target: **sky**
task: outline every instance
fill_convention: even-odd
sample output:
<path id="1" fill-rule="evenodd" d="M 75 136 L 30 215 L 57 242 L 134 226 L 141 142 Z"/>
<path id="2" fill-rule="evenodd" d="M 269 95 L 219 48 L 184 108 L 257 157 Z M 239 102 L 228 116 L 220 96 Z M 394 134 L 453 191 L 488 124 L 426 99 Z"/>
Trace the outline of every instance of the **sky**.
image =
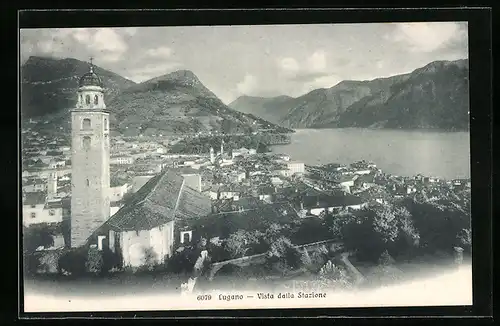
<path id="1" fill-rule="evenodd" d="M 380 23 L 346 24 L 221 26 L 151 27 L 45 29 L 23 29 L 20 34 L 20 48 L 21 62 L 34 55 L 62 58 L 73 58 L 86 61 L 92 56 L 96 65 L 137 82 L 142 82 L 181 69 L 190 70 L 197 75 L 201 82 L 227 104 L 242 95 L 269 97 L 283 95 L 296 97 L 318 88 L 329 88 L 343 80 L 366 80 L 406 73 L 437 60 L 454 60 L 468 58 L 468 35 L 466 22 L 426 22 L 422 23 Z"/>

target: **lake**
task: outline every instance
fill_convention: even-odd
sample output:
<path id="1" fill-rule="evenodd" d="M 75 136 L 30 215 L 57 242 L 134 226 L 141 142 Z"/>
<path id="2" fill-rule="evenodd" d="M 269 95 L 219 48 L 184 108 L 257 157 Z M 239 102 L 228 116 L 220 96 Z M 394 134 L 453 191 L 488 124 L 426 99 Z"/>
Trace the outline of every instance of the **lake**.
<path id="1" fill-rule="evenodd" d="M 385 172 L 392 174 L 404 176 L 412 176 L 419 173 L 426 175 L 448 179 L 457 178 L 470 178 L 470 137 L 468 132 L 405 131 L 395 130 L 380 130 L 348 128 L 344 129 L 299 129 L 292 136 L 291 144 L 272 147 L 273 152 L 289 154 L 292 159 L 312 165 L 331 163 L 349 164 L 355 161 L 362 160 L 372 161 Z"/>

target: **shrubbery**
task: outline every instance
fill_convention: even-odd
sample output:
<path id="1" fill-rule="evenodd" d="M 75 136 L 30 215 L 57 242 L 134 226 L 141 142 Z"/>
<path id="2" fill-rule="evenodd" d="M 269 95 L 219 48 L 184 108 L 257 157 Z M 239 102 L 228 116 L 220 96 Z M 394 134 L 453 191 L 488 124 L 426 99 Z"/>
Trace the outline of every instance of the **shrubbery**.
<path id="1" fill-rule="evenodd" d="M 322 288 L 348 288 L 353 285 L 353 281 L 345 269 L 339 266 L 336 266 L 330 259 L 325 264 L 320 270 L 318 274 L 318 279 L 320 282 Z"/>
<path id="2" fill-rule="evenodd" d="M 421 252 L 434 253 L 439 251 L 451 252 L 454 246 L 460 246 L 470 253 L 471 242 L 470 231 L 470 203 L 465 199 L 452 195 L 432 201 L 424 196 L 417 196 L 413 198 L 408 198 L 399 203 L 372 206 L 359 211 L 324 216 L 334 237 L 342 241 L 347 250 L 355 251 L 358 259 L 376 263 L 384 252 L 396 258 L 401 257 L 410 258 Z"/>
<path id="3" fill-rule="evenodd" d="M 90 273 L 96 274 L 100 274 L 102 273 L 103 265 L 103 256 L 101 252 L 96 248 L 90 248 L 87 253 L 86 261 L 85 263 L 86 271 Z"/>
<path id="4" fill-rule="evenodd" d="M 87 274 L 103 274 L 108 272 L 112 269 L 121 267 L 121 258 L 119 254 L 114 253 L 106 247 L 101 252 L 96 248 L 86 248 L 82 247 L 68 250 L 62 254 L 58 261 L 58 272 L 64 275 L 81 276 Z"/>
<path id="5" fill-rule="evenodd" d="M 87 250 L 86 248 L 78 248 L 74 249 L 71 249 L 66 252 L 62 254 L 58 261 L 58 267 L 59 273 L 66 275 L 81 276 L 86 274 Z"/>

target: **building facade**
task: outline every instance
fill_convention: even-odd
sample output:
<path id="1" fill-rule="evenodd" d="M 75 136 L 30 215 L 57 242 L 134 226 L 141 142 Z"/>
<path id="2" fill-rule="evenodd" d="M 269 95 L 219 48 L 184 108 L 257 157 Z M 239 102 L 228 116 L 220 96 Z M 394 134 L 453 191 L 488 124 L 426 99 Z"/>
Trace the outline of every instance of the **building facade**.
<path id="1" fill-rule="evenodd" d="M 134 158 L 130 156 L 115 156 L 117 157 L 112 157 L 110 160 L 110 164 L 113 165 L 130 165 L 134 163 Z"/>
<path id="2" fill-rule="evenodd" d="M 289 170 L 292 175 L 295 174 L 303 174 L 305 171 L 305 166 L 303 162 L 293 162 L 287 161 L 289 162 L 286 162 L 287 169 Z"/>
<path id="3" fill-rule="evenodd" d="M 72 137 L 72 185 L 70 247 L 78 247 L 84 245 L 88 237 L 110 217 L 109 187 L 110 183 L 109 161 L 110 157 L 109 122 L 109 114 L 106 110 L 106 106 L 104 102 L 104 90 L 100 78 L 95 74 L 91 65 L 89 72 L 81 77 L 79 82 L 78 97 L 76 108 L 71 111 Z"/>
<path id="4" fill-rule="evenodd" d="M 23 225 L 27 226 L 46 223 L 46 224 L 59 223 L 63 221 L 63 208 L 61 199 L 55 200 L 48 200 L 44 192 L 39 192 L 37 193 L 30 193 L 25 195 L 23 199 Z"/>

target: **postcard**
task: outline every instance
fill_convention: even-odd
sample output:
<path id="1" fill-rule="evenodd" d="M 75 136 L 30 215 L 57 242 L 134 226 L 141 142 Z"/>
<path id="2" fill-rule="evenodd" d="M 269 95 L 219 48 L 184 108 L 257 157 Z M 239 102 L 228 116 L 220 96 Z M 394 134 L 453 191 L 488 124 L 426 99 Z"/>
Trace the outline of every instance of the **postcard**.
<path id="1" fill-rule="evenodd" d="M 22 173 L 22 210 L 24 310 L 30 312 L 122 311 L 425 306 L 472 305 L 468 22 L 433 22 L 269 25 L 42 28 L 20 29 Z"/>

